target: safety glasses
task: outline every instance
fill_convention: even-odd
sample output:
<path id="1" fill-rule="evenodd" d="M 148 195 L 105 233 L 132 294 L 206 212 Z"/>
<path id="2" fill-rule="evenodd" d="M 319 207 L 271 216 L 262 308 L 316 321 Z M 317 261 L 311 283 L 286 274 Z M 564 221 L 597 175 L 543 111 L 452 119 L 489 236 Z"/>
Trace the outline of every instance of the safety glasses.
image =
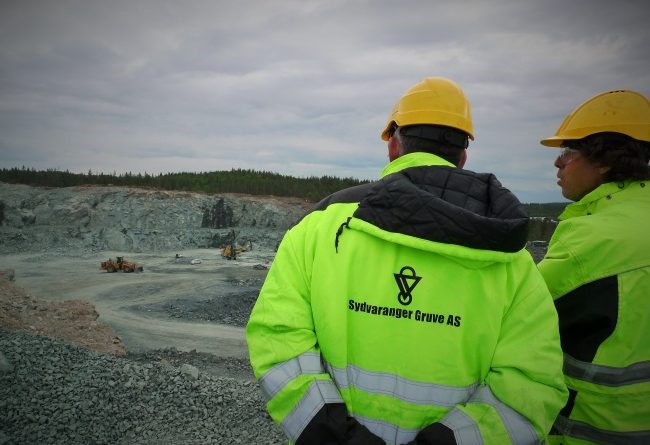
<path id="1" fill-rule="evenodd" d="M 564 147 L 561 151 L 556 160 L 563 165 L 567 165 L 568 164 L 577 158 L 580 153 L 580 150 Z"/>

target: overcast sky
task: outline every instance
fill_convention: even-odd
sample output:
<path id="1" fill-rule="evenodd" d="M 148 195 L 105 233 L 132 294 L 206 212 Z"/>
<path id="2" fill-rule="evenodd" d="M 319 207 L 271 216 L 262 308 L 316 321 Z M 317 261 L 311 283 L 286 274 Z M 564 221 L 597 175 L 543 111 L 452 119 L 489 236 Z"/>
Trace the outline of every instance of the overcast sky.
<path id="1" fill-rule="evenodd" d="M 627 88 L 650 96 L 650 3 L 646 0 L 507 0 L 489 1 L 239 0 L 235 1 L 91 0 L 0 0 L 0 167 L 56 168 L 75 172 L 136 173 L 197 172 L 241 168 L 270 171 L 304 177 L 329 175 L 365 179 L 376 179 L 387 161 L 386 146 L 379 136 L 394 103 L 408 87 L 433 74 L 458 81 L 472 104 L 476 139 L 469 147 L 468 169 L 493 173 L 524 202 L 562 201 L 552 164 L 557 150 L 541 147 L 539 139 L 553 134 L 569 111 L 600 91 Z"/>

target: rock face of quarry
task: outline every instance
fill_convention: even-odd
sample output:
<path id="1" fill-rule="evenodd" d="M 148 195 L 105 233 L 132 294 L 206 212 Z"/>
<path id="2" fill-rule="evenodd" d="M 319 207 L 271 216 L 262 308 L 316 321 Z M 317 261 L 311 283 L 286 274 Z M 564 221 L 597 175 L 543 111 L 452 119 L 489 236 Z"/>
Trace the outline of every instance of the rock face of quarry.
<path id="1" fill-rule="evenodd" d="M 29 251 L 60 250 L 83 250 L 98 251 L 107 250 L 137 252 L 221 247 L 228 242 L 231 230 L 235 230 L 237 245 L 244 245 L 250 242 L 269 248 L 275 247 L 284 233 L 304 215 L 311 204 L 300 199 L 226 194 L 213 195 L 185 192 L 159 191 L 121 187 L 97 186 L 58 188 L 38 188 L 22 185 L 0 183 L 0 244 L 5 254 Z"/>
<path id="2" fill-rule="evenodd" d="M 233 229 L 237 237 L 236 244 L 242 246 L 252 243 L 267 248 L 275 248 L 288 228 L 295 224 L 310 209 L 311 203 L 298 198 L 228 194 L 214 195 L 174 191 L 160 191 L 125 187 L 97 186 L 58 188 L 39 188 L 0 182 L 0 245 L 5 254 L 33 251 L 116 251 L 131 252 L 168 251 L 197 248 L 220 248 L 228 243 Z M 529 239 L 548 241 L 558 223 L 550 218 L 531 218 Z"/>

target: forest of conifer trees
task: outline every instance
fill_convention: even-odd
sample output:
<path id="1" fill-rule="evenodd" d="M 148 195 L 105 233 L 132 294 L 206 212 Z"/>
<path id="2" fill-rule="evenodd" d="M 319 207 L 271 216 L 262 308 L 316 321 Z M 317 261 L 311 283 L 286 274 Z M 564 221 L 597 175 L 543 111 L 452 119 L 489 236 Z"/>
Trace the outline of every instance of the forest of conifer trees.
<path id="1" fill-rule="evenodd" d="M 154 175 L 137 173 L 111 174 L 89 172 L 83 174 L 51 169 L 39 170 L 23 168 L 0 169 L 0 181 L 4 182 L 49 187 L 64 187 L 84 185 L 110 185 L 210 193 L 241 193 L 255 195 L 293 196 L 315 202 L 340 189 L 360 184 L 364 182 L 351 178 L 339 178 L 328 176 L 318 177 L 298 178 L 270 172 L 241 169 L 196 173 L 170 173 Z"/>

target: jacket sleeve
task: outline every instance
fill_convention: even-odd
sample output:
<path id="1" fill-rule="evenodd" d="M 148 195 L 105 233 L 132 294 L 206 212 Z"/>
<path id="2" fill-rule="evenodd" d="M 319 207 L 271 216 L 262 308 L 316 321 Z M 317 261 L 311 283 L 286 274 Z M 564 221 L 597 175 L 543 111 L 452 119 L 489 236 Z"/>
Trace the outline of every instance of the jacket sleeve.
<path id="1" fill-rule="evenodd" d="M 314 329 L 310 300 L 310 285 L 311 265 L 302 234 L 304 222 L 288 231 L 279 247 L 246 328 L 246 335 L 252 368 L 267 399 L 267 408 L 272 418 L 280 426 L 291 442 L 301 445 L 306 444 L 360 444 L 379 445 L 385 443 L 348 415 L 344 402 L 330 376 L 322 365 L 317 338 Z"/>
<path id="2" fill-rule="evenodd" d="M 591 231 L 587 229 L 573 229 L 573 221 L 563 221 L 557 227 L 549 244 L 548 250 L 542 261 L 537 265 L 553 298 L 557 299 L 580 286 L 584 283 L 588 274 L 584 271 L 581 263 L 574 253 L 575 238 L 579 235 L 572 235 L 572 233 L 583 234 L 589 234 Z M 576 242 L 583 242 L 581 239 Z"/>
<path id="3" fill-rule="evenodd" d="M 543 442 L 560 410 L 565 404 L 568 394 L 562 375 L 562 354 L 559 337 L 557 317 L 552 299 L 531 258 L 529 267 L 518 268 L 514 274 L 521 284 L 504 315 L 498 340 L 487 375 L 466 403 L 457 405 L 436 423 L 420 431 L 413 443 L 420 445 L 450 442 L 448 429 L 452 431 L 457 443 L 512 444 L 534 444 Z"/>

